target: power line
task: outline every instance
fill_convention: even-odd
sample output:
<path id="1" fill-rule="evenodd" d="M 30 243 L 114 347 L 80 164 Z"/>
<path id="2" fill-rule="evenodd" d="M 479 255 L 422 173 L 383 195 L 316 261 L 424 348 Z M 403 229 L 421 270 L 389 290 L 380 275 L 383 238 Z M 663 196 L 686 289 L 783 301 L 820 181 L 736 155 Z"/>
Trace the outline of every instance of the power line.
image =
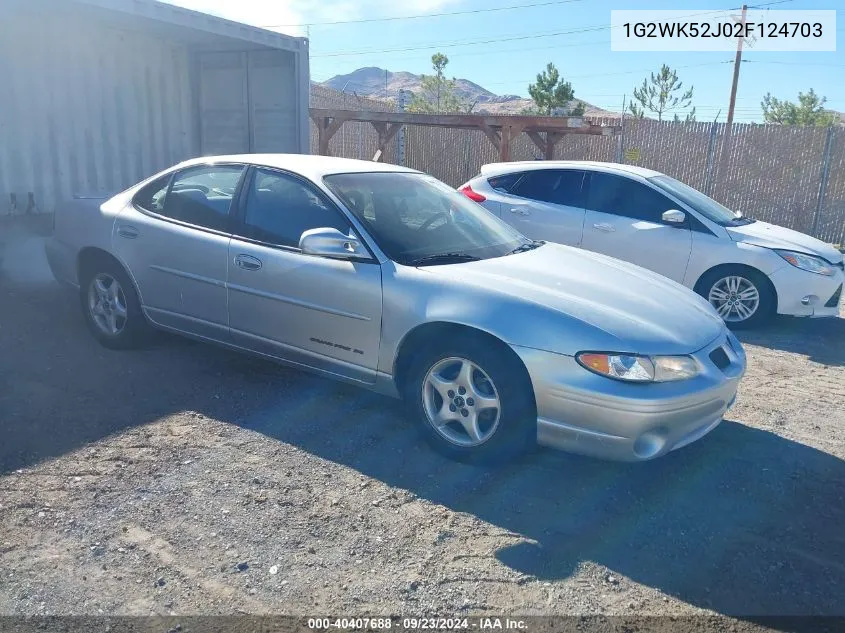
<path id="1" fill-rule="evenodd" d="M 759 60 L 743 60 L 743 63 L 765 64 L 788 65 L 792 66 L 815 67 L 833 67 L 840 68 L 845 67 L 845 64 L 810 63 L 798 62 L 767 61 Z"/>
<path id="2" fill-rule="evenodd" d="M 263 25 L 257 25 L 263 28 L 276 28 L 296 26 L 323 26 L 353 24 L 428 18 L 476 14 L 539 7 L 558 5 L 584 1 L 585 0 L 548 0 L 543 2 L 470 10 L 398 16 L 333 21 Z M 750 6 L 750 8 L 757 8 L 791 2 L 795 0 L 776 0 L 771 2 Z"/>
<path id="3" fill-rule="evenodd" d="M 463 40 L 444 43 L 444 42 L 390 49 L 371 49 L 355 51 L 337 51 L 332 53 L 312 54 L 311 58 L 324 57 L 356 56 L 376 53 L 386 53 L 425 50 L 430 50 L 436 48 L 445 48 L 461 46 L 468 46 L 486 44 L 497 44 L 503 42 L 559 36 L 606 29 L 611 27 L 603 26 L 565 31 L 532 33 L 519 36 L 481 40 Z"/>
<path id="4" fill-rule="evenodd" d="M 550 0 L 543 2 L 470 10 L 436 13 L 374 18 L 369 18 L 350 20 L 289 24 L 259 25 L 263 28 L 275 28 L 295 26 L 321 26 L 351 24 L 417 19 L 463 15 L 531 8 L 580 2 L 584 0 Z"/>
<path id="5" fill-rule="evenodd" d="M 485 56 L 544 50 L 556 50 L 561 48 L 565 48 L 586 46 L 607 45 L 607 40 L 596 41 L 595 39 L 588 42 L 577 42 L 565 44 L 559 44 L 548 46 L 521 48 L 501 49 L 461 52 L 460 57 L 462 58 L 470 56 L 485 55 Z M 398 56 L 391 56 L 391 62 L 403 60 L 415 60 L 420 58 L 419 54 L 416 55 Z M 373 51 L 370 55 L 374 58 L 381 58 L 381 54 L 385 51 Z M 426 48 L 419 49 L 421 54 L 430 50 Z M 366 55 L 362 53 L 361 56 Z"/>
<path id="6" fill-rule="evenodd" d="M 515 41 L 545 37 L 552 37 L 599 31 L 604 31 L 620 27 L 614 27 L 608 24 L 604 24 L 563 31 L 543 32 L 530 33 L 525 35 L 481 40 L 461 40 L 450 42 L 419 44 L 393 49 L 372 49 L 331 51 L 320 54 L 311 54 L 311 58 L 319 58 L 363 55 L 413 51 L 462 46 L 470 46 L 488 44 L 498 44 L 502 42 Z M 677 17 L 678 18 L 720 14 L 728 12 L 735 9 L 721 9 L 712 11 L 698 12 Z M 785 3 L 795 0 L 775 0 L 773 1 L 755 6 L 760 7 Z"/>

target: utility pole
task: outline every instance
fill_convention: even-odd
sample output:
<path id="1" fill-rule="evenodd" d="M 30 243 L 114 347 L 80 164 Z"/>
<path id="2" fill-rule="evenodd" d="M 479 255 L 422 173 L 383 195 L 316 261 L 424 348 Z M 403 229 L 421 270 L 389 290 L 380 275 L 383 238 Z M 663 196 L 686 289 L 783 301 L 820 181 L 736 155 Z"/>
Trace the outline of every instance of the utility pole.
<path id="1" fill-rule="evenodd" d="M 719 179 L 723 175 L 730 151 L 730 145 L 736 98 L 740 68 L 742 60 L 743 36 L 737 39 L 737 49 L 735 58 L 732 83 L 725 132 L 723 140 L 718 173 Z M 746 21 L 747 9 L 747 5 L 743 4 L 740 22 L 744 27 Z"/>

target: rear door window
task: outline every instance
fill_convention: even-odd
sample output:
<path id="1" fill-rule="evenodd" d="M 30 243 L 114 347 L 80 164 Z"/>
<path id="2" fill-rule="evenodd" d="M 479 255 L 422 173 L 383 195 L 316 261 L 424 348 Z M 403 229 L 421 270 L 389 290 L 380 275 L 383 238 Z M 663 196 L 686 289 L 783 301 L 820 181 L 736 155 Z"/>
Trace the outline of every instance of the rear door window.
<path id="1" fill-rule="evenodd" d="M 191 224 L 216 230 L 224 231 L 228 229 L 230 208 L 244 169 L 241 165 L 210 165 L 186 169 L 176 174 L 164 202 L 163 215 Z"/>
<path id="2" fill-rule="evenodd" d="M 515 195 L 534 200 L 575 207 L 583 207 L 582 189 L 584 178 L 584 172 L 577 170 L 543 170 L 527 171 L 511 191 Z"/>
<path id="3" fill-rule="evenodd" d="M 488 178 L 488 184 L 495 190 L 507 193 L 510 193 L 516 184 L 523 175 L 523 173 L 516 173 L 512 174 L 505 174 Z"/>
<path id="4" fill-rule="evenodd" d="M 204 165 L 186 169 L 157 179 L 143 187 L 134 197 L 134 204 L 143 210 L 200 227 L 221 231 L 228 231 L 231 205 L 245 167 L 241 165 Z"/>
<path id="5" fill-rule="evenodd" d="M 134 204 L 143 209 L 153 213 L 162 214 L 164 210 L 164 200 L 171 180 L 172 174 L 167 174 L 147 184 L 135 195 Z"/>

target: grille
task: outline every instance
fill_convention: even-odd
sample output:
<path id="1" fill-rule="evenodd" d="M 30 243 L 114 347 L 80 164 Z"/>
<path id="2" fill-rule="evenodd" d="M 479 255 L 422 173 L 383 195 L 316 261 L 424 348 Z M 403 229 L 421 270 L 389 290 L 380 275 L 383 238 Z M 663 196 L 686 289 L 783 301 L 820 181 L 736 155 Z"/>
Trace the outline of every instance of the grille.
<path id="1" fill-rule="evenodd" d="M 709 355 L 710 358 L 717 367 L 721 370 L 726 369 L 730 364 L 730 360 L 722 347 L 718 347 L 712 351 Z"/>
<path id="2" fill-rule="evenodd" d="M 843 289 L 843 285 L 840 284 L 838 288 L 831 298 L 826 302 L 825 307 L 831 308 L 833 307 L 837 307 L 839 303 Z"/>

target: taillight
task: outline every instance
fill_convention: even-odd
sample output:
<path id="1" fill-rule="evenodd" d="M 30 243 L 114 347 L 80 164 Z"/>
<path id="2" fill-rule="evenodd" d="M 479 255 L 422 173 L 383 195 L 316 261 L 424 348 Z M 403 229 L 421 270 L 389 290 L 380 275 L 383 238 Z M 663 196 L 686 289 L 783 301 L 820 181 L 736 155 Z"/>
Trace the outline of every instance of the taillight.
<path id="1" fill-rule="evenodd" d="M 470 199 L 478 203 L 483 203 L 486 199 L 486 197 L 474 191 L 468 183 L 467 185 L 460 189 L 460 192 Z"/>

